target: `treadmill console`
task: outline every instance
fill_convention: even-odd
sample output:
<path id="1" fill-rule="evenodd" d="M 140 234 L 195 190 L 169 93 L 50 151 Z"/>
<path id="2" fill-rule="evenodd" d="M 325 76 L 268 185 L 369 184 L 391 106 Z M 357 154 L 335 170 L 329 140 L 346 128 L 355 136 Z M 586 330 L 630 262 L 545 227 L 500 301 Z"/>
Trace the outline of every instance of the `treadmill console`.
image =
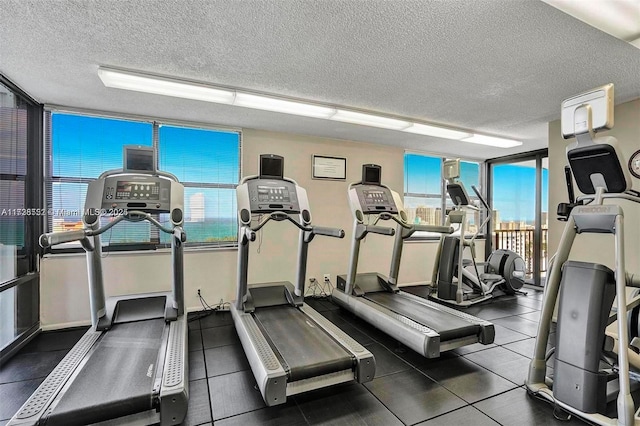
<path id="1" fill-rule="evenodd" d="M 390 189 L 384 186 L 372 185 L 360 185 L 353 188 L 357 191 L 356 192 L 361 209 L 364 214 L 382 213 L 383 212 L 394 214 L 398 213 L 398 209 L 394 201 L 394 198 Z"/>
<path id="2" fill-rule="evenodd" d="M 291 182 L 283 180 L 258 179 L 248 181 L 246 186 L 249 196 L 250 210 L 252 214 L 259 213 L 269 213 L 279 211 L 295 214 L 301 211 L 298 199 L 296 185 Z"/>
<path id="3" fill-rule="evenodd" d="M 118 175 L 105 178 L 101 203 L 101 208 L 104 210 L 116 209 L 129 210 L 141 210 L 146 212 L 161 213 L 170 211 L 171 193 L 171 181 L 157 176 L 140 174 L 128 174 L 124 175 Z"/>

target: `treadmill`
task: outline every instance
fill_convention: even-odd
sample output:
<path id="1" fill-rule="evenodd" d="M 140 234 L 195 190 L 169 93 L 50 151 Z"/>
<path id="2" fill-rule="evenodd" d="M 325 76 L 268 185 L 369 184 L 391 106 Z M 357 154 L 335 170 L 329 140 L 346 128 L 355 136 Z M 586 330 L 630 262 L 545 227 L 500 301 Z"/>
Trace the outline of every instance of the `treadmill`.
<path id="1" fill-rule="evenodd" d="M 344 230 L 313 226 L 306 191 L 293 180 L 283 177 L 283 157 L 268 154 L 260 156 L 260 175 L 243 178 L 237 188 L 237 203 L 239 224 L 238 277 L 237 299 L 230 307 L 237 332 L 265 403 L 270 406 L 286 403 L 288 396 L 348 381 L 366 382 L 374 379 L 375 361 L 371 353 L 319 313 L 304 303 L 304 293 L 308 245 L 316 235 L 344 238 Z M 299 239 L 296 281 L 295 287 L 287 281 L 247 285 L 249 243 L 256 240 L 256 235 L 269 221 L 288 222 L 299 229 Z"/>
<path id="2" fill-rule="evenodd" d="M 348 275 L 338 275 L 337 286 L 332 293 L 332 299 L 339 305 L 401 342 L 408 347 L 428 358 L 437 358 L 443 352 L 474 343 L 491 344 L 496 334 L 492 323 L 400 290 L 397 286 L 403 241 L 417 231 L 437 232 L 443 234 L 452 233 L 452 227 L 409 224 L 400 195 L 381 183 L 381 166 L 366 163 L 363 167 L 362 181 L 350 185 L 348 190 L 350 206 L 355 218 Z M 357 273 L 360 243 L 370 233 L 391 236 L 395 235 L 395 239 L 389 277 L 376 273 Z M 376 225 L 381 220 L 393 220 L 397 225 L 397 229 Z"/>
<path id="3" fill-rule="evenodd" d="M 92 326 L 37 389 L 10 421 L 8 425 L 63 425 L 67 426 L 93 424 L 143 424 L 178 425 L 185 419 L 188 402 L 188 365 L 187 322 L 184 310 L 183 247 L 186 237 L 183 230 L 184 188 L 175 176 L 155 169 L 156 153 L 152 147 L 124 146 L 124 168 L 105 172 L 88 186 L 84 210 L 82 230 L 49 233 L 41 236 L 40 243 L 44 248 L 78 240 L 86 252 Z M 102 248 L 100 235 L 122 221 L 149 223 L 170 236 L 172 249 L 173 289 L 169 292 L 140 294 L 105 298 L 102 267 Z M 168 213 L 170 225 L 162 225 L 157 218 L 160 213 Z"/>

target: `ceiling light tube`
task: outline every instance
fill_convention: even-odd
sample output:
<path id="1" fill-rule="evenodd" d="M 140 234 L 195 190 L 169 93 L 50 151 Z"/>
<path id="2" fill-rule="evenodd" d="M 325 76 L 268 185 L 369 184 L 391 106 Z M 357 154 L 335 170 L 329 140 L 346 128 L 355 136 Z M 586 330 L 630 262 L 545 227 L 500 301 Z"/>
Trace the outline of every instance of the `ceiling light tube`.
<path id="1" fill-rule="evenodd" d="M 310 117 L 327 119 L 336 113 L 335 108 L 315 105 L 299 102 L 239 92 L 238 91 L 233 105 L 244 107 L 290 114 Z"/>
<path id="2" fill-rule="evenodd" d="M 454 130 L 446 128 L 427 125 L 417 123 L 413 123 L 410 127 L 403 129 L 403 131 L 411 133 L 430 136 L 449 139 L 459 140 L 473 136 L 471 133 Z"/>
<path id="3" fill-rule="evenodd" d="M 482 135 L 474 134 L 470 137 L 462 139 L 463 142 L 467 142 L 477 144 L 492 146 L 502 148 L 509 148 L 519 146 L 523 144 L 522 142 L 514 140 Z"/>
<path id="4" fill-rule="evenodd" d="M 98 74 L 104 85 L 108 87 L 141 92 L 196 100 L 217 103 L 229 104 L 233 103 L 235 95 L 235 91 L 215 88 L 202 84 L 193 82 L 185 82 L 177 80 L 123 71 L 99 67 Z"/>
<path id="5" fill-rule="evenodd" d="M 336 113 L 329 119 L 339 121 L 355 124 L 397 130 L 402 130 L 410 126 L 411 122 L 375 115 L 338 109 Z"/>

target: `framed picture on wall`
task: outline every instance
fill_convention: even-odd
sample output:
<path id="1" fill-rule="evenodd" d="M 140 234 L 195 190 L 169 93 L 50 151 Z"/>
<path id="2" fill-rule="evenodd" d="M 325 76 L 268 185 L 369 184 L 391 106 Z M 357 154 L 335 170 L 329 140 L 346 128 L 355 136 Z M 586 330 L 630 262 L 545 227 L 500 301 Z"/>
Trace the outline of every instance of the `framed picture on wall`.
<path id="1" fill-rule="evenodd" d="M 312 157 L 312 178 L 315 179 L 342 180 L 346 180 L 346 158 L 326 156 L 314 155 Z"/>

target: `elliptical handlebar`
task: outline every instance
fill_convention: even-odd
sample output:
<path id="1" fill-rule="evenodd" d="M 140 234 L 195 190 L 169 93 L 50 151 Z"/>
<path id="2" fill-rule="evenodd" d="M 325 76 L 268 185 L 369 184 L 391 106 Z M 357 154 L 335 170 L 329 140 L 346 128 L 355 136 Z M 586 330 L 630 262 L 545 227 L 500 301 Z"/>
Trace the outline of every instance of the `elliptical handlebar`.
<path id="1" fill-rule="evenodd" d="M 475 185 L 471 185 L 471 187 L 474 192 L 483 205 L 487 210 L 487 211 L 491 211 L 491 207 L 489 205 L 483 197 L 480 192 Z"/>
<path id="2" fill-rule="evenodd" d="M 434 232 L 444 234 L 450 234 L 454 232 L 454 228 L 451 226 L 426 225 L 419 224 L 413 224 L 409 226 L 416 232 Z"/>

